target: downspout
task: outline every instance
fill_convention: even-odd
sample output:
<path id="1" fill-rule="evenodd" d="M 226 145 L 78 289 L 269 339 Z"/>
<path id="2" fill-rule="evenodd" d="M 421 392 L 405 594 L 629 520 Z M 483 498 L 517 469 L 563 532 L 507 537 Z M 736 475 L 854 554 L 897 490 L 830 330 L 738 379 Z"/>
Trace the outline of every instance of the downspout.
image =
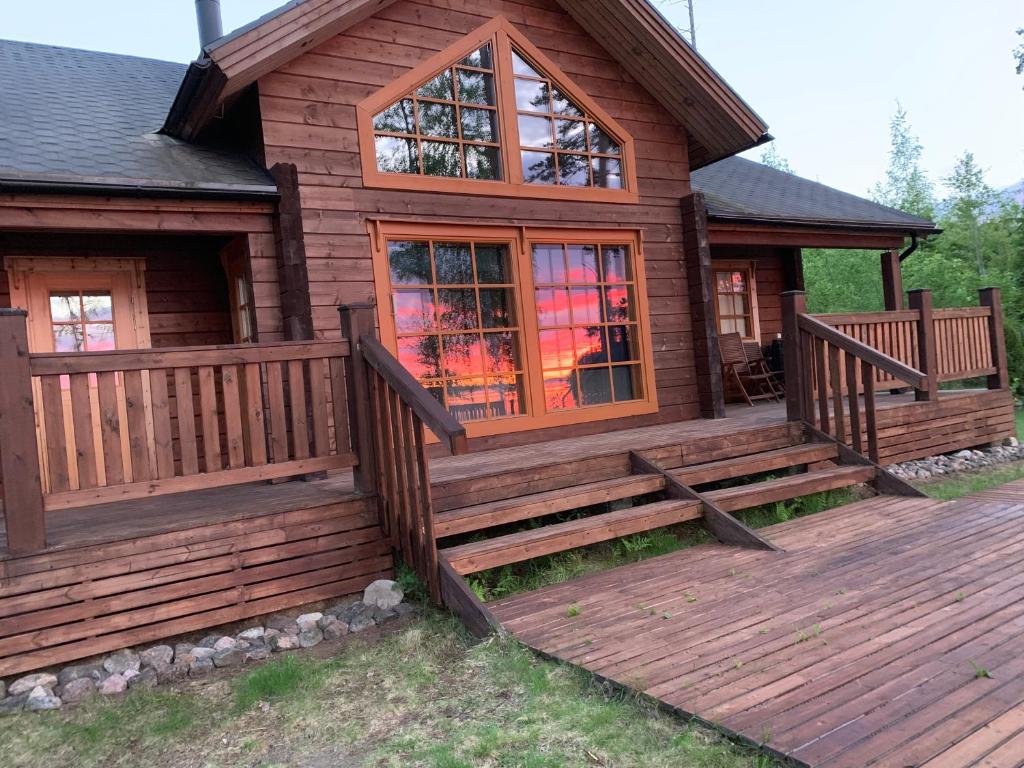
<path id="1" fill-rule="evenodd" d="M 899 255 L 899 262 L 901 263 L 916 251 L 919 246 L 918 236 L 916 232 L 911 232 L 912 243 L 909 247 Z"/>

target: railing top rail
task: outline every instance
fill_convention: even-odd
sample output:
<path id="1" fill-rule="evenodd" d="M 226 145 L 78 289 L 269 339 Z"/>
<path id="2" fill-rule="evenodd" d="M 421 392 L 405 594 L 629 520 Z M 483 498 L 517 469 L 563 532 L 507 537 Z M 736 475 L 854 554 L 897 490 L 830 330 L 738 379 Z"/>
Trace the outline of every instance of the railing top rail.
<path id="1" fill-rule="evenodd" d="M 883 371 L 917 389 L 923 389 L 927 384 L 927 376 L 919 370 L 912 368 L 834 328 L 812 316 L 801 314 L 797 318 L 799 328 L 865 361 Z"/>
<path id="2" fill-rule="evenodd" d="M 398 394 L 402 399 L 448 448 L 454 456 L 468 452 L 468 447 L 465 427 L 448 411 L 432 397 L 412 375 L 375 338 L 363 337 L 360 342 L 364 358 Z"/>
<path id="3" fill-rule="evenodd" d="M 114 350 L 101 352 L 37 353 L 30 355 L 30 369 L 33 376 L 159 369 L 182 367 L 233 365 L 349 356 L 350 346 L 347 340 L 332 341 L 307 341 L 236 345 L 223 345 Z"/>
<path id="4" fill-rule="evenodd" d="M 897 311 L 863 312 L 857 313 L 836 313 L 814 314 L 810 316 L 829 325 L 862 323 L 863 324 L 916 321 L 920 320 L 920 312 L 916 310 L 899 310 Z"/>
<path id="5" fill-rule="evenodd" d="M 977 307 L 949 308 L 934 309 L 933 312 L 933 318 L 958 318 L 981 317 L 990 317 L 992 313 L 991 307 L 985 306 L 979 306 Z"/>

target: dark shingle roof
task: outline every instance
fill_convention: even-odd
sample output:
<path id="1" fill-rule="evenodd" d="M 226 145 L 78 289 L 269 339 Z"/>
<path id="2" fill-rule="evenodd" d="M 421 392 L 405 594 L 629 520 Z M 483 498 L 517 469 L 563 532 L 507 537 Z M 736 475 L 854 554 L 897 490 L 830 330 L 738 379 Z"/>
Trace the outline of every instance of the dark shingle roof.
<path id="1" fill-rule="evenodd" d="M 804 225 L 849 226 L 860 228 L 887 229 L 921 232 L 934 231 L 937 226 L 932 222 L 792 174 L 777 170 L 744 158 L 731 157 L 694 171 L 691 178 L 693 189 L 704 193 L 709 218 Z"/>
<path id="2" fill-rule="evenodd" d="M 21 183 L 118 187 L 243 194 L 273 193 L 276 187 L 267 173 L 248 159 L 218 150 L 192 145 L 158 133 L 185 73 L 185 64 L 28 43 L 0 40 L 0 189 Z"/>

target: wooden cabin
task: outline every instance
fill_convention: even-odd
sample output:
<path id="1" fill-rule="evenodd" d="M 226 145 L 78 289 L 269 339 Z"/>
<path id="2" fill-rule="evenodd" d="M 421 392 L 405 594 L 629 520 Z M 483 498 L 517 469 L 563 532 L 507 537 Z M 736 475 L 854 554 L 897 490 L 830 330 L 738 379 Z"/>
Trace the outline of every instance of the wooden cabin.
<path id="1" fill-rule="evenodd" d="M 701 520 L 719 539 L 739 545 L 770 546 L 730 514 L 746 507 L 864 481 L 895 488 L 885 463 L 1002 440 L 1014 432 L 998 291 L 983 291 L 975 308 L 933 309 L 928 291 L 914 291 L 904 306 L 898 263 L 918 239 L 938 235 L 934 224 L 733 156 L 769 139 L 766 124 L 645 0 L 297 0 L 229 35 L 204 25 L 201 56 L 189 65 L 7 41 L 0 42 L 0 462 L 4 523 L 0 547 L 0 676 L 355 592 L 393 569 L 397 552 L 446 604 L 479 625 L 485 616 L 458 575 L 685 520 Z M 801 248 L 876 248 L 886 280 L 888 312 L 812 318 L 802 298 Z M 732 334 L 784 354 L 775 377 L 779 403 L 728 404 L 719 340 Z M 704 493 L 692 486 L 774 469 L 783 477 Z M 627 499 L 645 500 L 564 524 L 552 514 Z M 508 525 L 537 517 L 553 524 L 509 534 Z"/>

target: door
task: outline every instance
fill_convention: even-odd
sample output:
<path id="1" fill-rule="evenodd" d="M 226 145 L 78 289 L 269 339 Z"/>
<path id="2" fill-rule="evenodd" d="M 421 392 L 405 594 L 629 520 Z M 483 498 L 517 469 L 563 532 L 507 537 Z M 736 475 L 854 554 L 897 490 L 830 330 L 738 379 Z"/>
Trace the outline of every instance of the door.
<path id="1" fill-rule="evenodd" d="M 144 261 L 139 259 L 47 259 L 14 258 L 9 260 L 12 305 L 28 309 L 28 335 L 30 351 L 36 353 L 70 353 L 149 348 L 150 342 L 144 283 Z M 65 434 L 55 439 L 62 440 L 67 449 L 70 489 L 80 489 L 71 414 L 69 381 L 65 378 L 61 383 L 64 413 Z M 93 436 L 97 456 L 102 456 L 98 396 L 93 375 L 90 390 Z M 37 427 L 45 488 L 55 490 L 47 467 L 45 445 L 55 436 L 47 436 L 37 407 Z M 121 425 L 128 422 L 122 380 L 118 378 L 118 408 Z M 122 433 L 122 458 L 124 467 L 131 467 L 127 435 Z M 97 474 L 97 481 L 101 486 L 107 481 L 101 461 Z M 37 391 L 36 402 L 42 402 Z"/>

